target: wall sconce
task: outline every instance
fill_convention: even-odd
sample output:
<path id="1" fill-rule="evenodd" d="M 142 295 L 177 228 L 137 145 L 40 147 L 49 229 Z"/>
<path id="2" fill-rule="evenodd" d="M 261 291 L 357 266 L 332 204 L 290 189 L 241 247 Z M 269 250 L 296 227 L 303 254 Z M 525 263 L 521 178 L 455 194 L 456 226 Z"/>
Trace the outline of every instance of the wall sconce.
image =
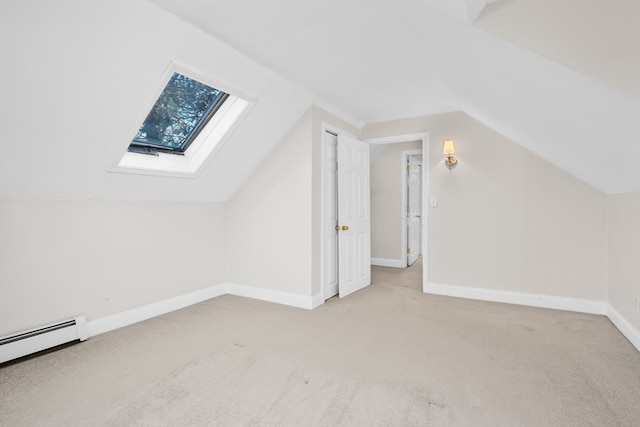
<path id="1" fill-rule="evenodd" d="M 457 165 L 458 159 L 453 155 L 455 152 L 455 148 L 453 140 L 449 139 L 445 139 L 443 146 L 443 153 L 445 156 L 445 164 L 450 170 Z"/>

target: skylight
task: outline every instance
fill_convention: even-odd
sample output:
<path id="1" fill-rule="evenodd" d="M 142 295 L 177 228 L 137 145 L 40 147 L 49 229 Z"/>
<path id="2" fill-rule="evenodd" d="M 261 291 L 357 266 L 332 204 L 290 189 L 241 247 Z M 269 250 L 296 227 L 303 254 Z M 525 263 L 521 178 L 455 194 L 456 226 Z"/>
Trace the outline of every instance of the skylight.
<path id="1" fill-rule="evenodd" d="M 178 73 L 174 73 L 138 131 L 129 147 L 129 151 L 134 152 L 152 153 L 156 150 L 163 150 L 169 152 L 183 153 L 214 114 L 227 98 L 228 94 Z"/>
<path id="2" fill-rule="evenodd" d="M 212 156 L 250 105 L 249 101 L 236 95 L 237 90 L 221 89 L 219 84 L 172 63 L 165 74 L 164 83 L 145 112 L 145 119 L 139 121 L 128 143 L 124 153 L 109 171 L 167 176 L 194 177 L 206 160 Z"/>

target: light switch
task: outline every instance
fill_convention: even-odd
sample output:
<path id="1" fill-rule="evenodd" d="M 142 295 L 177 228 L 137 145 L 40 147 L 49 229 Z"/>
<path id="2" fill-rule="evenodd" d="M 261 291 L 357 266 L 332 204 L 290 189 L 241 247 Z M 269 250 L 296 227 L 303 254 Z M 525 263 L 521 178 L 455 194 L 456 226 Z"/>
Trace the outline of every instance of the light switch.
<path id="1" fill-rule="evenodd" d="M 430 199 L 430 206 L 432 207 L 436 207 L 438 206 L 438 202 L 436 197 L 435 196 L 431 196 Z"/>

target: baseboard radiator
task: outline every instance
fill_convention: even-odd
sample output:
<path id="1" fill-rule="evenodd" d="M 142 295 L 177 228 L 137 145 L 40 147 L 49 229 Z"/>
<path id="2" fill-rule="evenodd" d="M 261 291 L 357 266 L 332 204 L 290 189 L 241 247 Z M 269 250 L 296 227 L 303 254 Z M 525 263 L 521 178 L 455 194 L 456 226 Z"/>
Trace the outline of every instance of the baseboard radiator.
<path id="1" fill-rule="evenodd" d="M 79 316 L 68 320 L 53 324 L 40 327 L 8 336 L 0 337 L 0 363 L 2 363 L 76 340 L 85 341 L 88 337 L 88 331 L 85 316 Z"/>

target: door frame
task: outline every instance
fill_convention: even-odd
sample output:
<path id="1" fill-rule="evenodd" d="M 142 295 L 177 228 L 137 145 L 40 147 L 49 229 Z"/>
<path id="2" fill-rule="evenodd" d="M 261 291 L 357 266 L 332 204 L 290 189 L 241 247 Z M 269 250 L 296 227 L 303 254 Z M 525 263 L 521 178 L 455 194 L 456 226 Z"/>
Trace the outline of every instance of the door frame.
<path id="1" fill-rule="evenodd" d="M 338 127 L 322 121 L 321 126 L 321 136 L 320 141 L 321 145 L 320 156 L 320 203 L 319 210 L 320 224 L 320 240 L 319 249 L 320 267 L 319 271 L 320 281 L 320 298 L 317 300 L 319 304 L 324 304 L 325 300 L 325 265 L 327 261 L 325 258 L 325 241 L 323 233 L 327 225 L 327 220 L 324 214 L 327 201 L 325 197 L 325 184 L 324 180 L 325 164 L 325 156 L 327 148 L 325 141 L 325 133 L 328 132 L 337 135 L 342 134 L 357 139 L 357 136 Z"/>
<path id="2" fill-rule="evenodd" d="M 419 133 L 405 134 L 379 138 L 363 139 L 364 142 L 374 145 L 415 141 L 422 141 L 422 157 L 421 196 L 421 222 L 422 226 L 421 241 L 421 252 L 423 255 L 423 272 L 422 283 L 423 292 L 426 292 L 428 281 L 428 208 L 427 204 L 428 196 L 428 167 L 429 163 L 428 152 L 429 135 L 427 131 Z M 403 248 L 406 248 L 406 179 L 406 161 L 405 151 L 403 151 L 403 195 L 402 208 L 404 211 L 402 218 L 403 234 L 402 232 Z M 403 262 L 405 266 L 407 259 L 406 250 L 403 250 Z M 406 152 L 417 151 L 419 150 L 407 150 Z"/>

